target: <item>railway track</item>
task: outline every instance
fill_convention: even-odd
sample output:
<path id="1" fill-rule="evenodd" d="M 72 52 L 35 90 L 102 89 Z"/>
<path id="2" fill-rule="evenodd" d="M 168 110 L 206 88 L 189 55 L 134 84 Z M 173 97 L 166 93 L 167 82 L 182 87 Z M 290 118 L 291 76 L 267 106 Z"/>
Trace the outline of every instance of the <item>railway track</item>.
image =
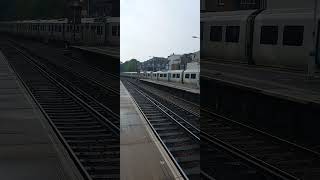
<path id="1" fill-rule="evenodd" d="M 116 89 L 115 85 L 105 85 L 109 82 L 115 84 L 119 82 L 118 79 L 114 78 L 106 80 L 107 77 L 103 77 L 105 73 L 101 71 L 99 71 L 101 77 L 104 78 L 97 79 L 89 78 L 90 74 L 97 73 L 96 69 L 89 68 L 85 71 L 83 70 L 79 70 L 76 68 L 84 69 L 80 62 L 76 62 L 77 65 L 72 66 L 70 62 L 66 62 L 62 63 L 61 60 L 54 61 L 50 60 L 37 56 L 37 58 L 34 58 L 29 55 L 30 50 L 26 52 L 24 46 L 19 46 L 20 50 L 19 51 L 30 57 L 40 65 L 47 69 L 52 74 L 61 82 L 65 84 L 73 84 L 70 86 L 74 86 L 79 89 L 75 92 L 80 92 L 80 91 L 84 94 L 88 94 L 88 97 L 92 97 L 89 102 L 101 113 L 107 115 L 105 116 L 110 116 L 109 119 L 112 119 L 117 126 L 120 124 L 119 119 L 119 98 L 120 94 L 119 89 Z"/>
<path id="2" fill-rule="evenodd" d="M 164 92 L 168 92 L 168 95 L 169 93 L 172 98 L 173 96 L 188 103 L 194 104 L 199 106 L 200 104 L 200 94 L 196 94 L 189 92 L 184 91 L 182 90 L 169 87 L 164 86 L 159 84 L 156 84 L 151 82 L 145 81 L 141 81 L 141 84 L 144 84 L 162 91 Z"/>
<path id="3" fill-rule="evenodd" d="M 267 170 L 284 179 L 305 179 L 310 180 L 320 179 L 320 155 L 319 153 L 293 143 L 284 140 L 266 133 L 229 119 L 218 115 L 205 109 L 203 109 L 201 113 L 202 122 L 201 123 L 201 130 L 208 138 L 216 138 L 224 142 L 227 146 L 241 154 L 247 159 L 261 165 Z"/>
<path id="4" fill-rule="evenodd" d="M 128 90 L 133 97 L 148 121 L 153 130 L 170 154 L 172 158 L 186 175 L 186 179 L 235 179 L 270 179 L 271 175 L 260 171 L 251 166 L 242 158 L 236 156 L 236 153 L 227 151 L 225 147 L 221 145 L 221 142 L 212 139 L 204 136 L 200 138 L 200 130 L 193 126 L 191 128 L 186 120 L 187 116 L 180 117 L 180 119 L 170 113 L 177 112 L 173 107 L 167 108 L 161 103 L 160 97 L 152 96 L 145 90 L 138 85 L 134 85 L 135 82 L 124 78 L 123 81 Z M 189 158 L 199 156 L 199 149 L 201 142 L 201 153 L 205 158 L 201 160 L 201 171 L 199 168 L 198 160 L 192 163 L 193 164 L 191 174 L 189 169 L 185 167 L 184 162 L 180 163 L 181 156 L 176 157 L 176 154 L 183 154 L 183 159 L 193 162 L 195 159 Z M 167 143 L 174 141 L 177 143 Z M 185 153 L 178 152 L 180 151 Z"/>
<path id="5" fill-rule="evenodd" d="M 102 70 L 98 68 L 88 64 L 79 58 L 77 59 L 64 55 L 61 49 L 52 48 L 48 46 L 38 43 L 26 41 L 17 41 L 10 39 L 11 42 L 22 49 L 23 49 L 33 56 L 38 58 L 40 60 L 46 61 L 54 64 L 82 77 L 90 80 L 103 87 L 108 91 L 112 92 L 119 95 L 119 78 L 118 74 L 116 70 L 108 72 Z M 115 69 L 112 66 L 111 69 Z"/>
<path id="6" fill-rule="evenodd" d="M 47 71 L 47 69 L 39 64 L 16 48 L 7 43 L 0 45 L 10 64 L 35 100 L 46 117 L 59 138 L 64 145 L 85 179 L 95 180 L 110 179 L 119 179 L 120 172 L 119 135 L 119 129 L 109 117 L 101 114 L 96 108 L 101 106 L 95 106 L 94 101 L 86 94 L 80 91 L 78 87 L 65 83 L 68 81 L 60 82 L 56 79 L 62 80 L 56 76 Z"/>
<path id="7" fill-rule="evenodd" d="M 169 93 L 163 90 L 161 90 L 152 86 L 149 86 L 149 84 L 146 84 L 140 81 L 138 81 L 136 82 L 140 84 L 137 86 L 143 88 L 147 91 L 162 97 L 166 100 L 188 112 L 194 114 L 192 115 L 200 117 L 200 104 L 198 103 L 191 102 L 176 95 L 171 93 Z"/>
<path id="8" fill-rule="evenodd" d="M 201 179 L 264 179 L 268 180 L 281 179 L 319 179 L 320 171 L 319 165 L 320 165 L 319 159 L 320 157 L 318 153 L 292 143 L 283 140 L 273 136 L 218 115 L 206 109 L 201 109 L 201 133 L 196 135 L 201 138 L 201 156 L 206 158 L 201 158 Z M 137 83 L 137 85 L 132 85 L 149 96 L 156 99 L 165 106 L 170 102 L 162 103 L 169 99 L 170 95 L 145 87 L 136 81 L 131 80 L 133 84 Z M 174 106 L 168 106 L 173 112 L 178 113 L 179 109 L 174 109 Z"/>
<path id="9" fill-rule="evenodd" d="M 164 106 L 169 109 L 174 109 L 175 115 L 172 116 L 177 116 L 181 117 L 197 129 L 199 130 L 200 128 L 199 117 L 200 119 L 200 107 L 197 105 L 170 94 L 170 93 L 165 92 L 152 87 L 140 82 L 141 81 L 134 81 L 136 82 L 132 83 L 137 88 L 149 95 L 151 97 L 155 99 Z"/>

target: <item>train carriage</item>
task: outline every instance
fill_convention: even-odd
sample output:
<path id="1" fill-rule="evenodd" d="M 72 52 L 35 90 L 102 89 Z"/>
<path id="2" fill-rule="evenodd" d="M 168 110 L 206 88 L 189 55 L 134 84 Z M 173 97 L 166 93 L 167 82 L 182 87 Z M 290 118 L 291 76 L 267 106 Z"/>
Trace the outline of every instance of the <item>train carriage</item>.
<path id="1" fill-rule="evenodd" d="M 120 45 L 120 18 L 118 17 L 110 17 L 112 18 L 108 18 L 106 23 L 105 30 L 105 42 L 110 44 L 119 45 Z"/>
<path id="2" fill-rule="evenodd" d="M 158 80 L 161 81 L 169 81 L 169 72 L 165 72 L 161 71 L 157 74 L 160 74 L 158 76 Z"/>
<path id="3" fill-rule="evenodd" d="M 200 75 L 199 70 L 193 69 L 188 69 L 184 71 L 183 78 L 183 83 L 188 84 L 194 84 L 198 86 L 199 86 L 199 81 L 200 77 L 199 77 Z"/>
<path id="4" fill-rule="evenodd" d="M 182 82 L 183 78 L 183 70 L 172 70 L 170 71 L 169 72 L 169 81 L 171 82 L 182 83 L 183 81 Z"/>
<path id="5" fill-rule="evenodd" d="M 71 43 L 80 43 L 92 45 L 101 45 L 106 44 L 112 46 L 119 46 L 120 42 L 120 19 L 116 17 L 108 17 L 103 19 L 87 18 L 83 18 L 81 24 L 74 25 L 67 22 L 67 19 L 43 20 L 30 20 L 20 21 L 0 22 L 0 31 L 16 35 L 21 35 L 25 37 L 32 38 L 40 38 L 46 41 L 52 40 L 59 41 L 67 41 Z"/>
<path id="6" fill-rule="evenodd" d="M 297 69 L 307 69 L 308 63 L 313 60 L 309 53 L 313 50 L 313 32 L 314 24 L 313 13 L 308 9 L 285 9 L 283 10 L 266 10 L 262 12 L 256 17 L 255 24 L 253 47 L 253 59 L 256 65 L 264 65 Z"/>
<path id="7" fill-rule="evenodd" d="M 201 53 L 202 57 L 212 58 L 217 59 L 227 59 L 233 61 L 247 62 L 246 45 L 246 41 L 248 37 L 247 32 L 247 21 L 250 16 L 256 11 L 254 10 L 246 10 L 242 11 L 218 12 L 213 12 L 205 13 L 201 15 Z"/>
<path id="8" fill-rule="evenodd" d="M 310 66 L 315 71 L 320 71 L 320 48 L 319 38 L 320 40 L 319 15 L 316 20 L 313 9 L 271 9 L 265 10 L 261 9 L 259 10 L 246 10 L 227 12 L 215 12 L 203 13 L 201 16 L 201 54 L 202 58 L 214 61 L 220 59 L 226 61 L 238 62 L 281 68 L 306 71 Z"/>

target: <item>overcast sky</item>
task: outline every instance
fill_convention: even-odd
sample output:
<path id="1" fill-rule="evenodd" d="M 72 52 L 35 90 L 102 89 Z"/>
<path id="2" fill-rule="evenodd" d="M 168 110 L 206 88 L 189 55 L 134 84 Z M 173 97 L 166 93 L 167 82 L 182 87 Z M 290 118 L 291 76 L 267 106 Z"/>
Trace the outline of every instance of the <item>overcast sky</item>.
<path id="1" fill-rule="evenodd" d="M 200 40 L 192 38 L 193 35 L 199 37 L 200 33 L 200 0 L 120 0 L 121 16 L 120 14 L 121 40 L 121 61 L 123 62 L 135 58 L 141 61 L 149 60 L 151 56 L 166 57 L 172 53 L 179 54 L 194 52 L 200 50 Z"/>

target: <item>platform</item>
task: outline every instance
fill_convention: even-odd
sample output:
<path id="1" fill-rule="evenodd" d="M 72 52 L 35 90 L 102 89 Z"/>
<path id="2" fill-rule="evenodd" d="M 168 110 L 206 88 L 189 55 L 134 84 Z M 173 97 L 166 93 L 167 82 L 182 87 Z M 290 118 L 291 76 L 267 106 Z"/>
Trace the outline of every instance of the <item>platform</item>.
<path id="1" fill-rule="evenodd" d="M 39 180 L 79 180 L 83 179 L 71 160 L 70 161 L 69 156 L 60 142 L 55 135 L 48 122 L 44 117 L 15 74 L 8 64 L 6 59 L 0 51 L 0 171 L 1 179 L 14 180 L 26 179 Z"/>
<path id="2" fill-rule="evenodd" d="M 253 66 L 243 64 L 239 64 L 229 63 L 230 64 L 204 61 L 201 61 L 201 77 L 212 79 L 223 82 L 242 88 L 246 88 L 260 93 L 269 95 L 281 98 L 292 101 L 296 101 L 307 104 L 312 103 L 320 104 L 320 78 L 318 77 L 308 80 L 306 73 L 298 72 L 285 71 L 280 69 L 263 67 Z"/>
<path id="3" fill-rule="evenodd" d="M 121 123 L 120 128 L 121 132 L 120 143 L 120 149 L 121 179 L 126 180 L 133 180 L 140 179 L 138 180 L 161 179 L 182 179 L 178 171 L 164 149 L 163 148 L 146 121 L 121 81 L 120 84 L 120 115 Z"/>
<path id="4" fill-rule="evenodd" d="M 100 46 L 70 46 L 75 49 L 76 49 L 93 53 L 104 55 L 110 56 L 116 58 L 120 59 L 120 48 L 118 47 L 101 46 Z"/>
<path id="5" fill-rule="evenodd" d="M 185 91 L 196 94 L 200 94 L 200 89 L 193 85 L 183 84 L 171 82 L 157 81 L 149 79 L 139 79 L 142 81 L 150 82 L 156 84 L 163 85 L 161 86 L 166 86 L 168 87 L 177 89 Z"/>

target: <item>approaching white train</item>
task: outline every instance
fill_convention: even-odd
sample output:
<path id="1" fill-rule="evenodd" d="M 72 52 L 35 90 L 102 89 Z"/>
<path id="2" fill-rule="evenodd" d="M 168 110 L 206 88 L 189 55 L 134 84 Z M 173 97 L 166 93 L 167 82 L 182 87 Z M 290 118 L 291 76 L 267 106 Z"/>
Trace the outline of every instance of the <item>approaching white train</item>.
<path id="1" fill-rule="evenodd" d="M 63 41 L 73 43 L 98 44 L 120 45 L 120 21 L 119 17 L 108 17 L 103 20 L 103 22 L 99 22 L 99 20 L 92 18 L 81 18 L 81 24 L 74 25 L 67 22 L 67 19 L 45 20 L 30 20 L 20 21 L 0 22 L 0 32 L 3 32 L 26 37 L 40 39 L 44 41 L 54 40 L 59 41 Z"/>
<path id="2" fill-rule="evenodd" d="M 199 65 L 194 68 L 190 68 L 185 70 L 179 70 L 159 71 L 155 72 L 147 71 L 138 73 L 136 72 L 122 72 L 121 76 L 134 78 L 143 79 L 151 79 L 157 81 L 163 81 L 179 83 L 186 84 L 191 84 L 196 86 L 199 87 L 200 71 Z"/>
<path id="3" fill-rule="evenodd" d="M 280 67 L 291 69 L 306 70 L 311 62 L 316 70 L 320 69 L 319 42 L 320 38 L 319 34 L 320 30 L 319 26 L 320 22 L 318 19 L 316 24 L 312 9 L 274 9 L 272 10 L 249 10 L 222 12 L 210 12 L 201 14 L 201 54 L 202 58 L 210 60 L 220 59 L 230 61 L 235 61 L 258 65 Z M 316 46 L 314 46 L 314 39 L 316 39 Z M 316 28 L 315 37 L 313 34 Z"/>

